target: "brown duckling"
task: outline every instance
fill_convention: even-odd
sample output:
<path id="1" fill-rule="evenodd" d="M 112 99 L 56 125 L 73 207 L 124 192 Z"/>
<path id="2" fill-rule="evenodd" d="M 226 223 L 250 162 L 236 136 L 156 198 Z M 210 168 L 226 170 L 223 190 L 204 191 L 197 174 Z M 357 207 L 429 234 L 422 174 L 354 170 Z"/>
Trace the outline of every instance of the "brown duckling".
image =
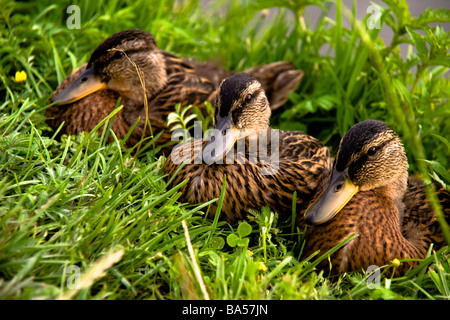
<path id="1" fill-rule="evenodd" d="M 148 103 L 148 115 L 154 135 L 163 130 L 163 134 L 157 141 L 157 146 L 170 142 L 171 134 L 167 131 L 166 121 L 167 115 L 174 110 L 174 106 L 178 103 L 183 105 L 193 104 L 199 106 L 215 93 L 215 87 L 209 80 L 197 76 L 191 67 L 178 58 L 157 48 L 154 36 L 142 30 L 125 30 L 111 36 L 101 43 L 94 51 L 86 67 L 80 67 L 60 85 L 51 99 L 55 104 L 47 109 L 48 123 L 54 129 L 58 128 L 61 123 L 65 120 L 65 125 L 60 133 L 75 134 L 84 131 L 90 131 L 108 114 L 114 110 L 119 96 L 124 107 L 115 117 L 112 128 L 118 138 L 124 138 L 127 132 L 140 116 L 141 119 L 127 142 L 130 146 L 136 144 L 141 138 L 144 129 L 145 117 L 144 98 Z M 151 130 L 147 128 L 146 136 Z"/>
<path id="2" fill-rule="evenodd" d="M 329 183 L 326 189 L 308 209 L 305 215 L 306 223 L 313 226 L 307 228 L 305 250 L 306 256 L 318 250 L 323 253 L 337 245 L 353 233 L 359 235 L 330 256 L 333 274 L 358 270 L 366 270 L 371 265 L 382 266 L 390 264 L 394 259 L 424 259 L 431 242 L 436 249 L 445 244 L 434 213 L 426 199 L 423 187 L 419 185 L 408 187 L 408 162 L 402 143 L 393 131 L 383 121 L 367 120 L 354 125 L 341 140 Z M 450 193 L 441 187 L 438 193 L 448 221 L 450 216 Z M 417 265 L 418 261 L 408 261 L 401 264 L 396 270 L 402 275 L 409 267 Z M 326 271 L 330 268 L 327 261 L 318 266 Z"/>
<path id="3" fill-rule="evenodd" d="M 196 104 L 206 115 L 205 101 L 212 101 L 215 96 L 216 86 L 207 77 L 217 82 L 212 64 L 196 63 L 198 73 L 193 65 L 193 61 L 179 58 L 172 54 L 157 48 L 154 37 L 146 31 L 138 30 L 125 30 L 109 37 L 96 48 L 87 64 L 78 68 L 62 82 L 49 101 L 56 103 L 47 109 L 48 125 L 55 130 L 65 121 L 60 134 L 76 134 L 83 131 L 90 131 L 107 115 L 113 111 L 120 96 L 124 109 L 115 116 L 112 128 L 118 138 L 123 138 L 139 116 L 141 120 L 127 142 L 130 147 L 139 141 L 143 133 L 145 113 L 144 104 L 144 95 L 141 81 L 132 60 L 141 71 L 141 77 L 145 85 L 145 92 L 148 103 L 148 114 L 154 135 L 166 128 L 166 118 L 178 102 L 183 105 Z M 288 96 L 300 83 L 303 72 L 295 69 L 292 64 L 285 61 L 255 68 L 254 72 L 267 83 L 268 88 L 278 91 L 272 95 L 274 103 L 278 106 L 286 102 Z M 166 130 L 157 142 L 158 146 L 170 141 L 171 133 Z M 220 73 L 224 76 L 229 73 L 224 70 Z"/>
<path id="4" fill-rule="evenodd" d="M 180 188 L 181 196 L 179 201 L 195 204 L 203 203 L 215 198 L 219 198 L 226 174 L 226 185 L 221 214 L 222 219 L 231 222 L 244 218 L 251 209 L 259 210 L 266 205 L 278 213 L 284 218 L 291 216 L 293 192 L 297 191 L 297 208 L 301 214 L 321 187 L 321 177 L 331 170 L 331 162 L 328 148 L 324 147 L 318 140 L 302 132 L 274 130 L 269 127 L 271 111 L 269 103 L 261 84 L 253 77 L 244 73 L 237 73 L 222 82 L 219 88 L 215 108 L 215 128 L 212 135 L 204 140 L 199 139 L 175 146 L 164 164 L 164 171 L 171 180 L 169 189 L 186 179 L 190 180 Z M 217 207 L 215 202 L 210 209 L 210 215 L 214 215 Z M 180 169 L 179 167 L 183 162 L 187 163 Z"/>

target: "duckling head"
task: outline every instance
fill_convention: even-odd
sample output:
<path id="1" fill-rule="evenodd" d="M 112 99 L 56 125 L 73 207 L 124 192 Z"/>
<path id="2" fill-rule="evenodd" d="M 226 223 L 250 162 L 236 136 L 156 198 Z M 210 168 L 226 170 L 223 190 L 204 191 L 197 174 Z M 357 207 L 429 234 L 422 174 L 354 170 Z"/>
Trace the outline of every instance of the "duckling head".
<path id="1" fill-rule="evenodd" d="M 401 211 L 403 207 L 402 200 L 407 186 L 408 172 L 408 163 L 402 143 L 396 135 L 384 122 L 373 120 L 366 120 L 353 126 L 341 140 L 330 181 L 326 189 L 312 205 L 306 210 L 305 217 L 307 224 L 319 224 L 329 221 L 338 213 L 358 191 L 379 190 L 391 198 Z"/>
<path id="2" fill-rule="evenodd" d="M 268 129 L 271 112 L 269 103 L 261 84 L 253 77 L 245 73 L 237 73 L 223 80 L 220 85 L 217 95 L 214 118 L 214 128 L 213 133 L 208 142 L 205 146 L 204 151 L 212 150 L 213 152 L 204 152 L 203 156 L 206 163 L 212 163 L 223 158 L 227 154 L 239 137 L 247 136 L 251 136 L 259 130 Z"/>
<path id="3" fill-rule="evenodd" d="M 259 129 L 268 128 L 271 111 L 268 100 L 261 84 L 254 78 L 248 74 L 244 73 L 239 73 L 231 76 L 221 82 L 217 96 L 214 119 L 216 124 L 222 119 L 229 117 L 233 125 L 238 129 L 242 130 Z"/>
<path id="4" fill-rule="evenodd" d="M 98 90 L 105 89 L 110 89 L 119 93 L 121 97 L 137 104 L 142 104 L 144 97 L 142 85 L 144 83 L 147 97 L 151 97 L 159 91 L 164 86 L 167 81 L 167 76 L 164 59 L 160 52 L 157 49 L 154 37 L 146 31 L 135 29 L 118 32 L 104 40 L 94 51 L 91 56 L 85 71 L 73 82 L 65 89 L 53 97 L 52 102 L 56 102 L 60 105 L 74 102 Z"/>

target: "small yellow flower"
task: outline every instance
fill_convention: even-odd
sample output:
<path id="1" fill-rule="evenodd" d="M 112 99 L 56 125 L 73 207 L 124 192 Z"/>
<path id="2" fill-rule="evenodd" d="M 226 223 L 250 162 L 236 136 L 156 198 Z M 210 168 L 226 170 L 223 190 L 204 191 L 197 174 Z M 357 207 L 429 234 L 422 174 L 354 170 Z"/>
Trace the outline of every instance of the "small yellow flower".
<path id="1" fill-rule="evenodd" d="M 262 262 L 260 262 L 258 267 L 258 271 L 259 270 L 263 272 L 267 271 L 267 266 Z"/>
<path id="2" fill-rule="evenodd" d="M 395 268 L 399 267 L 400 265 L 400 261 L 396 258 L 394 259 L 393 259 L 391 263 L 392 263 Z"/>
<path id="3" fill-rule="evenodd" d="M 27 75 L 25 71 L 23 69 L 22 71 L 18 71 L 15 73 L 15 77 L 12 77 L 13 81 L 18 83 L 21 82 L 25 82 L 27 79 Z"/>

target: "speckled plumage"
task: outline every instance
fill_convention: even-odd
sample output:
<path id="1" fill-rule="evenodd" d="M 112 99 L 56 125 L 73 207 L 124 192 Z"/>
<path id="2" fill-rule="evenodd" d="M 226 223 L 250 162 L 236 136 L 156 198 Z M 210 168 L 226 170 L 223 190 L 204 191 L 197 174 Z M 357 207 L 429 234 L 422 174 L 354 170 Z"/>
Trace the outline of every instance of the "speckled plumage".
<path id="1" fill-rule="evenodd" d="M 402 227 L 402 234 L 408 239 L 413 239 L 422 243 L 428 248 L 432 243 L 435 250 L 437 250 L 447 245 L 442 234 L 440 225 L 436 217 L 429 201 L 426 195 L 424 183 L 414 178 L 410 178 L 407 191 L 404 197 L 403 201 L 405 205 L 405 210 L 403 214 L 400 218 L 400 224 Z M 443 187 L 440 183 L 434 182 L 433 184 L 447 223 L 450 223 L 450 192 Z"/>
<path id="2" fill-rule="evenodd" d="M 127 60 L 123 59 L 124 66 L 113 67 L 119 60 L 114 54 L 116 49 L 122 50 L 127 53 L 130 57 L 134 54 L 137 58 L 133 59 L 141 69 L 145 79 L 149 80 L 146 84 L 146 91 L 149 109 L 148 113 L 153 133 L 156 134 L 162 130 L 167 129 L 165 122 L 168 114 L 174 110 L 174 106 L 179 102 L 183 106 L 191 104 L 198 106 L 206 116 L 205 101 L 213 102 L 217 87 L 217 73 L 224 77 L 230 73 L 222 69 L 220 73 L 213 72 L 221 68 L 206 62 L 196 62 L 189 59 L 182 59 L 170 53 L 156 47 L 156 43 L 152 35 L 142 30 L 126 30 L 115 34 L 103 41 L 94 51 L 88 63 L 75 70 L 60 84 L 51 97 L 50 101 L 60 92 L 65 89 L 72 83 L 88 68 L 92 66 L 95 73 L 106 82 L 116 78 L 120 79 L 113 84 L 117 90 L 108 88 L 93 92 L 79 100 L 65 104 L 50 106 L 46 111 L 50 128 L 56 129 L 65 122 L 59 134 L 75 134 L 93 129 L 102 119 L 113 111 L 117 103 L 117 99 L 121 96 L 124 109 L 115 116 L 112 128 L 118 138 L 123 138 L 140 115 L 141 120 L 128 140 L 128 146 L 132 146 L 141 139 L 144 124 L 145 110 L 141 99 L 132 100 L 136 97 L 143 96 L 143 91 L 138 79 L 137 74 L 132 66 L 126 66 Z M 303 72 L 295 69 L 291 63 L 285 62 L 280 62 L 255 68 L 255 72 L 267 85 L 269 89 L 283 86 L 284 89 L 273 95 L 274 103 L 278 106 L 287 101 L 287 94 L 291 92 L 297 87 L 301 80 Z M 166 130 L 156 142 L 157 146 L 170 142 L 171 133 Z M 148 63 L 155 65 L 148 68 L 142 67 Z M 146 136 L 151 132 L 147 129 Z M 158 81 L 149 81 L 154 78 Z"/>
<path id="3" fill-rule="evenodd" d="M 189 162 L 176 175 L 168 188 L 173 187 L 186 179 L 190 180 L 180 189 L 181 195 L 179 201 L 194 204 L 202 203 L 215 198 L 219 198 L 223 183 L 224 175 L 226 175 L 226 189 L 220 218 L 232 222 L 243 219 L 250 209 L 260 210 L 264 206 L 268 206 L 285 218 L 291 216 L 292 210 L 292 198 L 294 191 L 297 191 L 297 209 L 301 214 L 311 201 L 318 190 L 322 188 L 323 181 L 322 177 L 327 175 L 331 167 L 331 160 L 329 156 L 329 150 L 314 138 L 302 132 L 294 131 L 280 131 L 269 128 L 265 116 L 270 117 L 270 108 L 260 84 L 252 78 L 247 87 L 254 86 L 253 99 L 245 105 L 242 99 L 249 94 L 242 82 L 222 92 L 223 82 L 220 89 L 215 112 L 216 116 L 228 114 L 233 115 L 233 124 L 238 127 L 240 123 L 250 124 L 256 129 L 263 129 L 258 134 L 257 138 L 240 138 L 245 140 L 245 157 L 238 157 L 238 153 L 234 151 L 232 161 L 226 156 L 223 164 L 218 163 L 206 164 L 197 158 L 207 142 L 200 140 L 178 145 L 173 149 L 171 156 L 166 159 L 164 170 L 170 179 L 183 161 Z M 268 139 L 272 133 L 279 133 L 279 139 L 273 141 L 279 144 L 279 160 L 277 169 L 270 161 L 264 161 L 259 151 L 251 154 L 249 144 L 251 139 Z M 235 75 L 224 81 L 245 81 L 245 79 L 239 79 L 239 75 Z M 210 215 L 214 215 L 216 210 L 216 202 L 209 211 Z M 271 174 L 263 174 L 265 169 L 270 170 Z M 268 143 L 267 150 L 271 150 L 272 144 Z M 251 163 L 250 159 L 256 159 L 256 163 Z M 224 92 L 229 96 L 223 97 Z M 240 129 L 249 129 L 245 127 Z"/>
<path id="4" fill-rule="evenodd" d="M 308 226 L 304 251 L 305 257 L 318 250 L 321 254 L 331 249 L 353 233 L 359 235 L 330 256 L 332 274 L 367 269 L 370 265 L 382 266 L 390 264 L 394 259 L 424 259 L 431 242 L 437 250 L 445 244 L 441 230 L 425 194 L 424 186 L 410 179 L 408 186 L 400 181 L 407 179 L 407 163 L 400 159 L 406 156 L 398 138 L 383 122 L 368 120 L 351 127 L 347 136 L 341 142 L 333 172 L 348 170 L 352 182 L 362 190 L 355 194 L 347 204 L 330 220 L 322 224 Z M 447 220 L 450 220 L 450 193 L 436 183 L 438 195 Z M 418 265 L 418 261 L 402 262 L 397 269 L 396 274 L 403 274 L 412 266 Z M 324 261 L 317 267 L 327 272 L 331 270 L 329 261 Z M 369 151 L 372 146 L 377 150 L 372 155 Z M 309 210 L 318 205 L 314 204 Z"/>

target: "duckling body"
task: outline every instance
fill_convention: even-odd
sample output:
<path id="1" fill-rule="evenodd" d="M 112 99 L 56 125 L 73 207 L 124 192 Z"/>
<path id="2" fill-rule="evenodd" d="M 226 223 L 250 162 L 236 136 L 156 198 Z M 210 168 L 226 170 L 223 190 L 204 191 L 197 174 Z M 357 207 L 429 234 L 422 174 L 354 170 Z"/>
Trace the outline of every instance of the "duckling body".
<path id="1" fill-rule="evenodd" d="M 351 128 L 341 141 L 332 175 L 324 192 L 308 209 L 305 215 L 306 221 L 309 225 L 306 235 L 305 257 L 318 250 L 323 253 L 337 245 L 353 233 L 359 236 L 331 255 L 331 274 L 367 269 L 371 265 L 382 266 L 390 264 L 394 259 L 424 259 L 431 242 L 437 247 L 444 245 L 442 234 L 424 192 L 423 186 L 408 186 L 407 162 L 401 141 L 387 125 L 380 121 L 368 120 L 360 123 Z M 441 203 L 445 205 L 444 209 L 448 220 L 450 214 L 448 205 L 450 197 L 448 191 L 440 190 Z M 398 274 L 402 274 L 420 262 L 410 261 L 401 264 L 397 269 Z M 323 263 L 318 267 L 329 272 L 328 261 Z"/>
<path id="2" fill-rule="evenodd" d="M 291 216 L 293 192 L 297 191 L 297 209 L 305 208 L 321 185 L 321 176 L 331 169 L 329 150 L 314 138 L 302 132 L 273 130 L 269 127 L 270 107 L 260 83 L 249 75 L 243 73 L 234 75 L 223 81 L 219 89 L 215 111 L 215 131 L 209 141 L 196 140 L 176 146 L 166 161 L 164 171 L 170 179 L 183 161 L 187 163 L 176 175 L 168 188 L 173 187 L 186 179 L 190 179 L 181 189 L 180 201 L 196 204 L 219 198 L 226 175 L 226 186 L 223 204 L 221 210 L 221 218 L 230 222 L 243 219 L 251 209 L 259 210 L 264 206 L 268 206 L 285 218 Z M 219 134 L 224 128 L 228 128 L 231 139 L 225 136 L 225 144 L 216 148 L 212 157 L 208 151 L 208 147 L 221 138 Z M 211 216 L 217 211 L 214 203 L 209 211 Z M 238 131 L 239 137 L 232 135 Z M 260 141 L 266 148 L 260 147 Z"/>
<path id="3" fill-rule="evenodd" d="M 83 131 L 90 131 L 107 115 L 113 111 L 120 96 L 124 109 L 116 115 L 112 128 L 118 138 L 123 138 L 134 123 L 141 118 L 139 123 L 128 140 L 128 146 L 132 146 L 140 140 L 144 129 L 144 120 L 145 116 L 143 82 L 148 103 L 148 114 L 154 135 L 167 128 L 165 123 L 168 114 L 174 111 L 174 107 L 178 102 L 183 106 L 191 104 L 198 106 L 206 115 L 205 101 L 213 101 L 217 88 L 207 76 L 215 74 L 205 67 L 197 73 L 190 60 L 180 58 L 156 47 L 156 43 L 152 35 L 142 30 L 126 30 L 110 36 L 98 46 L 91 56 L 89 63 L 78 68 L 63 81 L 49 100 L 57 103 L 47 109 L 48 125 L 55 130 L 65 121 L 60 134 L 76 134 Z M 287 89 L 274 96 L 274 100 L 278 106 L 287 101 L 287 94 L 291 92 L 299 85 L 303 72 L 296 70 L 290 70 L 294 67 L 286 62 L 266 66 L 265 75 L 260 69 L 256 70 L 263 78 L 274 79 L 274 86 L 282 85 Z M 168 144 L 171 136 L 169 132 L 165 132 L 157 141 L 157 145 Z M 139 68 L 141 75 L 140 80 L 135 66 Z M 151 134 L 148 128 L 145 135 Z M 228 73 L 223 69 L 223 75 Z"/>

